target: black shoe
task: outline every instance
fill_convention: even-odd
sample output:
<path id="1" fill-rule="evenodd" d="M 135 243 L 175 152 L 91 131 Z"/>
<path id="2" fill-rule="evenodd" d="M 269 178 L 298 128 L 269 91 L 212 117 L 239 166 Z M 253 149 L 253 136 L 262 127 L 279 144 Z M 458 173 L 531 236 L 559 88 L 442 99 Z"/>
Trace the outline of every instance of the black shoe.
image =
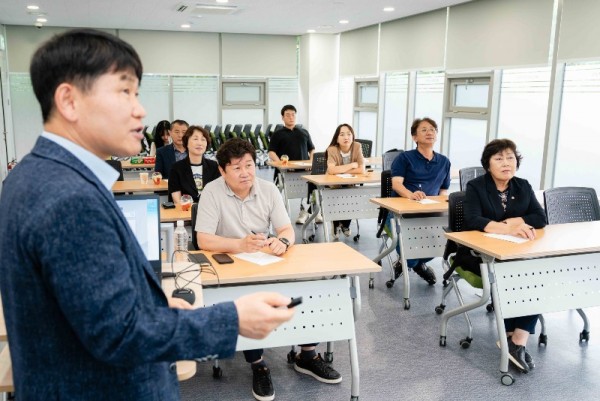
<path id="1" fill-rule="evenodd" d="M 253 370 L 253 387 L 252 392 L 255 399 L 261 401 L 269 401 L 274 400 L 274 392 L 269 369 L 266 367 L 260 367 Z"/>
<path id="2" fill-rule="evenodd" d="M 531 356 L 528 352 L 527 349 L 525 349 L 524 358 L 525 361 L 529 369 L 529 370 L 533 370 L 535 368 L 535 364 L 532 357 Z"/>
<path id="3" fill-rule="evenodd" d="M 341 375 L 324 361 L 319 354 L 312 359 L 306 360 L 302 359 L 299 355 L 296 357 L 294 369 L 298 372 L 307 374 L 324 383 L 333 384 L 340 383 L 342 379 Z"/>
<path id="4" fill-rule="evenodd" d="M 402 265 L 401 259 L 400 258 L 394 263 L 393 267 L 394 271 L 394 279 L 396 280 L 403 274 Z"/>
<path id="5" fill-rule="evenodd" d="M 422 263 L 413 268 L 413 271 L 419 275 L 422 278 L 430 284 L 428 285 L 433 285 L 437 282 L 436 277 L 434 272 L 432 268 L 428 266 L 424 263 Z"/>
<path id="6" fill-rule="evenodd" d="M 511 340 L 509 340 L 508 343 L 509 360 L 523 373 L 529 373 L 529 367 L 527 362 L 525 358 L 526 353 L 525 346 L 517 345 Z"/>

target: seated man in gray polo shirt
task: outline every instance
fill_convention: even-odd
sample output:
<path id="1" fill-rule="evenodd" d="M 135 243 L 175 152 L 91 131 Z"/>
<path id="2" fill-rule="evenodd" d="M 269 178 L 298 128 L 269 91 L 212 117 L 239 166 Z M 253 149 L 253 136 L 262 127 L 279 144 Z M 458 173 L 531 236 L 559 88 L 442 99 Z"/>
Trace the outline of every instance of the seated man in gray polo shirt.
<path id="1" fill-rule="evenodd" d="M 256 177 L 255 150 L 250 143 L 241 139 L 233 139 L 224 143 L 216 153 L 221 177 L 206 185 L 199 202 L 196 225 L 198 243 L 201 249 L 229 253 L 256 252 L 267 246 L 274 255 L 283 255 L 295 241 L 295 234 L 279 191 L 273 183 Z M 316 343 L 301 346 L 302 352 L 296 357 L 295 370 L 313 377 L 322 382 L 331 384 L 341 382 L 341 375 L 325 362 L 315 350 Z M 274 393 L 269 369 L 262 357 L 263 349 L 243 351 L 246 361 L 251 364 L 253 372 L 253 395 L 258 401 L 274 400 Z M 270 235 L 272 227 L 275 233 Z"/>

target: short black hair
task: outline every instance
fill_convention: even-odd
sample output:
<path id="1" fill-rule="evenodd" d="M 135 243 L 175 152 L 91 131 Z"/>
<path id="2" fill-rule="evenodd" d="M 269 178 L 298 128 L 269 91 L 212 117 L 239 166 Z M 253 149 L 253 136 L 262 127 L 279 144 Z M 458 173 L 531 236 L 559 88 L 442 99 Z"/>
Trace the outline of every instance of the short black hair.
<path id="1" fill-rule="evenodd" d="M 419 126 L 422 122 L 427 122 L 432 125 L 435 129 L 437 132 L 438 128 L 437 123 L 432 119 L 428 117 L 425 117 L 420 119 L 418 118 L 414 120 L 411 126 L 411 135 L 414 136 L 417 134 L 417 130 Z"/>
<path id="2" fill-rule="evenodd" d="M 171 122 L 171 128 L 172 128 L 174 124 L 183 125 L 184 125 L 189 128 L 189 125 L 185 120 L 177 119 Z"/>
<path id="3" fill-rule="evenodd" d="M 243 157 L 247 154 L 250 154 L 256 163 L 256 152 L 254 147 L 247 141 L 240 138 L 234 138 L 227 141 L 221 145 L 217 151 L 216 159 L 220 167 L 225 170 L 226 165 L 230 163 L 234 159 L 239 159 Z"/>
<path id="4" fill-rule="evenodd" d="M 285 111 L 289 110 L 293 110 L 295 114 L 297 111 L 295 107 L 293 105 L 289 104 L 284 106 L 283 107 L 281 110 L 281 115 L 283 118 Z"/>
<path id="5" fill-rule="evenodd" d="M 508 139 L 495 139 L 488 143 L 485 147 L 482 154 L 481 159 L 481 163 L 483 168 L 487 171 L 489 170 L 489 162 L 492 157 L 496 154 L 500 153 L 506 150 L 511 150 L 515 155 L 517 162 L 517 169 L 520 167 L 522 156 L 517 150 L 516 144 L 512 140 Z"/>
<path id="6" fill-rule="evenodd" d="M 199 131 L 205 139 L 207 142 L 207 150 L 211 143 L 211 139 L 210 135 L 208 131 L 202 127 L 194 125 L 193 125 L 188 128 L 184 134 L 182 139 L 183 143 L 185 149 L 188 150 L 188 144 L 189 140 L 193 135 L 195 131 Z"/>
<path id="7" fill-rule="evenodd" d="M 91 29 L 75 29 L 54 36 L 39 47 L 33 55 L 30 67 L 30 75 L 33 89 L 42 110 L 43 121 L 47 122 L 55 106 L 54 97 L 56 89 L 63 83 L 70 83 L 85 93 L 90 90 L 96 80 L 103 74 L 124 71 L 131 71 L 136 75 L 140 85 L 143 71 L 141 60 L 132 46 L 115 36 L 108 33 Z"/>

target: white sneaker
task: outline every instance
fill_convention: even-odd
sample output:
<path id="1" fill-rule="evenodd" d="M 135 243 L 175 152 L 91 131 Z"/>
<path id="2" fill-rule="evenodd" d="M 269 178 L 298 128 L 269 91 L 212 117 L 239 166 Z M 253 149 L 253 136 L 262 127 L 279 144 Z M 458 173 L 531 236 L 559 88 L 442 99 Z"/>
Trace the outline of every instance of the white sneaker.
<path id="1" fill-rule="evenodd" d="M 323 218 L 321 213 L 319 212 L 316 217 L 315 219 L 315 223 L 319 224 L 323 223 Z"/>
<path id="2" fill-rule="evenodd" d="M 303 225 L 305 223 L 309 216 L 308 212 L 306 210 L 302 209 L 299 214 L 297 219 L 295 223 L 297 224 L 301 224 Z"/>
<path id="3" fill-rule="evenodd" d="M 350 237 L 351 233 L 351 229 L 350 228 L 342 227 L 341 229 L 343 233 L 345 236 L 346 237 Z"/>
<path id="4" fill-rule="evenodd" d="M 333 240 L 337 241 L 338 239 L 339 241 L 340 232 L 340 228 L 338 227 L 334 227 L 333 230 Z"/>

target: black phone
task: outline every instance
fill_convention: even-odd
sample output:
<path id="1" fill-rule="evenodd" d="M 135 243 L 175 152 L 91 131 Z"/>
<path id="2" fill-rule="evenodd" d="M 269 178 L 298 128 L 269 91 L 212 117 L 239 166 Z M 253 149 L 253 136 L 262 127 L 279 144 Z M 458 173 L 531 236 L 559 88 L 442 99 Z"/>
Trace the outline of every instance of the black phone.
<path id="1" fill-rule="evenodd" d="M 164 209 L 168 209 L 175 208 L 175 204 L 172 202 L 164 202 L 163 201 L 162 206 Z"/>
<path id="2" fill-rule="evenodd" d="M 212 257 L 217 263 L 222 264 L 229 264 L 234 262 L 232 258 L 229 255 L 225 254 L 213 254 Z"/>
<path id="3" fill-rule="evenodd" d="M 210 265 L 210 261 L 208 259 L 205 254 L 199 253 L 189 253 L 188 256 L 189 260 L 194 263 L 198 264 L 202 266 Z"/>

